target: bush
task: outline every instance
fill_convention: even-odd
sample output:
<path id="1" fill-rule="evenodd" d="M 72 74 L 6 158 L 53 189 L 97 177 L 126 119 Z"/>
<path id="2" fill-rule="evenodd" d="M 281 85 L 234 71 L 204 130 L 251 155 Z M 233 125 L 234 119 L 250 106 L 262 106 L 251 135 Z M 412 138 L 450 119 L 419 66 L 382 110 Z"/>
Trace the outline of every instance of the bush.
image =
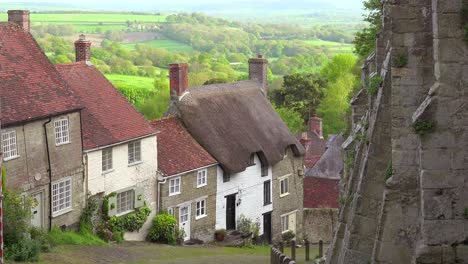
<path id="1" fill-rule="evenodd" d="M 417 120 L 413 125 L 413 131 L 417 134 L 421 136 L 423 136 L 431 132 L 435 129 L 436 125 L 436 122 L 431 120 Z"/>
<path id="2" fill-rule="evenodd" d="M 3 234 L 4 236 L 5 246 L 9 246 L 23 241 L 25 236 L 29 236 L 29 229 L 31 217 L 31 208 L 33 201 L 28 196 L 24 198 L 15 191 L 5 190 L 3 203 L 4 217 L 3 216 L 4 226 Z"/>
<path id="3" fill-rule="evenodd" d="M 289 230 L 289 231 L 286 232 L 281 235 L 283 241 L 288 243 L 292 241 L 292 240 L 295 236 L 295 233 L 294 232 Z"/>
<path id="4" fill-rule="evenodd" d="M 176 242 L 175 232 L 174 230 L 177 224 L 176 219 L 172 215 L 165 213 L 159 214 L 154 217 L 152 221 L 152 226 L 148 234 L 147 239 L 152 242 L 156 242 L 170 244 L 174 245 Z"/>
<path id="5" fill-rule="evenodd" d="M 380 86 L 382 82 L 383 81 L 381 77 L 377 75 L 374 75 L 370 80 L 370 82 L 367 89 L 369 94 L 372 95 L 372 96 L 377 94 Z"/>
<path id="6" fill-rule="evenodd" d="M 48 232 L 43 229 L 34 227 L 32 227 L 30 231 L 30 235 L 32 240 L 39 242 L 41 252 L 50 252 L 55 246 L 55 245 L 48 233 Z"/>
<path id="7" fill-rule="evenodd" d="M 5 258 L 9 260 L 20 261 L 34 261 L 34 262 L 39 260 L 39 255 L 41 247 L 40 242 L 27 237 L 24 237 L 18 241 L 14 244 L 5 247 Z"/>
<path id="8" fill-rule="evenodd" d="M 237 221 L 237 230 L 241 232 L 242 236 L 247 236 L 251 235 L 252 231 L 252 224 L 253 224 L 251 219 L 246 217 L 245 217 L 242 213 Z"/>
<path id="9" fill-rule="evenodd" d="M 123 232 L 128 231 L 132 232 L 140 229 L 146 221 L 152 210 L 146 206 L 141 206 L 143 207 L 138 208 L 133 212 L 132 212 L 120 217 L 112 216 L 109 221 L 109 227 L 112 232 L 118 231 Z"/>

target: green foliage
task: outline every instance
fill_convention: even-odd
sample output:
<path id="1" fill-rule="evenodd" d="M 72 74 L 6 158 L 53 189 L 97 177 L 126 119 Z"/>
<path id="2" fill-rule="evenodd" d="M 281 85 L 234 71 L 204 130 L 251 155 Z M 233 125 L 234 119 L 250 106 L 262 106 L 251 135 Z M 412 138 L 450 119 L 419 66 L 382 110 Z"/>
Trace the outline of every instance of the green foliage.
<path id="1" fill-rule="evenodd" d="M 221 83 L 225 83 L 229 82 L 225 79 L 221 78 L 215 78 L 211 79 L 205 82 L 203 85 L 216 84 Z"/>
<path id="2" fill-rule="evenodd" d="M 272 106 L 281 118 L 286 125 L 287 125 L 290 131 L 294 133 L 298 133 L 304 131 L 305 127 L 304 126 L 304 120 L 302 119 L 300 114 L 291 109 L 284 107 L 277 107 L 274 103 Z"/>
<path id="3" fill-rule="evenodd" d="M 216 230 L 215 231 L 215 235 L 219 234 L 225 236 L 227 233 L 226 229 L 218 229 Z"/>
<path id="4" fill-rule="evenodd" d="M 394 67 L 401 68 L 405 67 L 407 65 L 408 61 L 408 57 L 404 54 L 398 54 L 394 59 L 394 64 L 393 62 Z"/>
<path id="5" fill-rule="evenodd" d="M 82 232 L 78 233 L 73 231 L 62 231 L 55 225 L 49 233 L 50 238 L 53 243 L 57 245 L 89 245 L 87 246 L 94 245 L 104 245 L 107 243 L 102 240 L 96 236 L 91 233 L 86 232 Z"/>
<path id="6" fill-rule="evenodd" d="M 347 151 L 346 156 L 344 163 L 346 169 L 350 169 L 353 165 L 355 157 L 354 152 L 348 152 Z"/>
<path id="7" fill-rule="evenodd" d="M 1 175 L 2 173 L 1 177 L 2 183 L 1 182 L 2 186 L 2 189 L 5 193 L 6 189 L 6 171 L 5 167 L 2 167 L 1 170 Z"/>
<path id="8" fill-rule="evenodd" d="M 364 0 L 364 10 L 368 11 L 364 17 L 364 21 L 368 22 L 369 26 L 360 31 L 356 33 L 354 42 L 355 46 L 355 53 L 359 55 L 361 58 L 365 58 L 369 56 L 375 49 L 376 41 L 376 35 L 378 31 L 382 28 L 382 23 L 381 19 L 382 15 L 382 8 L 380 0 Z"/>
<path id="9" fill-rule="evenodd" d="M 104 220 L 105 222 L 109 220 L 109 207 L 110 209 L 109 201 L 109 197 L 113 197 L 117 195 L 115 192 L 113 192 L 104 197 L 102 204 L 101 210 L 103 222 Z"/>
<path id="10" fill-rule="evenodd" d="M 148 234 L 147 239 L 152 242 L 155 242 L 169 244 L 175 245 L 177 237 L 176 239 L 175 229 L 177 225 L 177 220 L 171 214 L 163 213 L 164 214 L 159 214 L 154 217 L 152 222 L 152 226 Z"/>
<path id="11" fill-rule="evenodd" d="M 41 247 L 40 242 L 26 237 L 22 237 L 17 243 L 11 244 L 9 246 L 5 246 L 5 258 L 8 260 L 12 260 L 22 262 L 26 261 L 30 261 L 35 262 L 39 260 L 39 255 Z"/>
<path id="12" fill-rule="evenodd" d="M 236 228 L 237 226 L 237 230 L 241 232 L 242 236 L 248 237 L 252 237 L 257 238 L 259 233 L 260 224 L 258 219 L 256 219 L 256 222 L 242 214 L 238 217 Z"/>
<path id="13" fill-rule="evenodd" d="M 346 198 L 344 196 L 340 195 L 339 198 L 339 204 L 343 206 L 345 204 Z"/>
<path id="14" fill-rule="evenodd" d="M 112 232 L 118 231 L 122 232 L 129 231 L 129 232 L 138 231 L 143 225 L 146 221 L 151 212 L 150 208 L 146 206 L 139 207 L 135 211 L 122 216 L 112 216 L 109 221 L 109 227 Z"/>
<path id="15" fill-rule="evenodd" d="M 19 192 L 6 189 L 4 190 L 3 209 L 3 222 L 4 226 L 3 235 L 5 243 L 5 247 L 8 247 L 18 243 L 21 241 L 24 241 L 25 237 L 29 236 L 29 229 L 31 218 L 31 208 L 33 204 L 33 200 L 28 196 L 22 197 Z"/>
<path id="16" fill-rule="evenodd" d="M 323 96 L 323 89 L 326 84 L 325 80 L 312 75 L 293 74 L 288 76 L 284 76 L 283 86 L 279 89 L 272 90 L 270 96 L 274 103 L 280 108 L 287 107 L 300 114 L 304 121 L 308 120 L 310 113 L 315 111 L 315 110 Z"/>
<path id="17" fill-rule="evenodd" d="M 84 208 L 80 217 L 79 229 L 81 233 L 92 233 L 93 231 L 92 217 L 96 211 L 97 208 L 97 204 L 95 200 L 96 199 L 90 198 L 87 203 L 86 207 Z"/>
<path id="18" fill-rule="evenodd" d="M 43 229 L 34 227 L 33 226 L 30 230 L 30 235 L 31 239 L 36 241 L 39 242 L 41 252 L 49 252 L 56 246 L 53 242 L 48 233 L 48 232 Z"/>
<path id="19" fill-rule="evenodd" d="M 391 159 L 386 169 L 385 174 L 385 180 L 387 180 L 394 175 L 394 170 L 392 165 L 392 161 Z"/>
<path id="20" fill-rule="evenodd" d="M 375 75 L 370 79 L 369 84 L 367 88 L 368 94 L 371 94 L 369 95 L 373 96 L 377 94 L 381 84 L 383 80 L 379 75 Z"/>
<path id="21" fill-rule="evenodd" d="M 289 230 L 290 231 L 286 231 L 286 232 L 281 234 L 282 240 L 287 243 L 290 243 L 295 236 L 295 233 L 293 231 Z"/>
<path id="22" fill-rule="evenodd" d="M 413 131 L 417 134 L 421 136 L 423 136 L 427 134 L 432 132 L 435 128 L 436 126 L 436 122 L 432 120 L 426 120 L 420 119 L 413 124 Z"/>
<path id="23" fill-rule="evenodd" d="M 355 89 L 359 84 L 359 79 L 355 73 L 357 62 L 356 57 L 350 54 L 341 54 L 333 57 L 333 59 L 327 63 L 321 71 L 321 78 L 326 79 L 327 83 L 326 87 L 324 90 L 324 96 L 317 109 L 318 116 L 322 118 L 323 124 L 323 132 L 326 138 L 330 134 L 337 134 L 345 131 L 347 127 L 347 117 L 350 110 L 350 106 L 349 102 L 352 94 Z"/>
<path id="24" fill-rule="evenodd" d="M 351 205 L 352 201 L 353 203 L 354 195 L 352 194 L 348 196 L 347 200 L 347 204 L 350 205 Z"/>

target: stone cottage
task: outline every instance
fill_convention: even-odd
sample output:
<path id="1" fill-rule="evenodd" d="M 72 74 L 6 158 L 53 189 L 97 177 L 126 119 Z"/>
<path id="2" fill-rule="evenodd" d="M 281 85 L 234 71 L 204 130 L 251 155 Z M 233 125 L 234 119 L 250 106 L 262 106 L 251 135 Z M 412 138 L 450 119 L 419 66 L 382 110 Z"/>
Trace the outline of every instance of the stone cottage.
<path id="1" fill-rule="evenodd" d="M 54 225 L 68 227 L 78 222 L 84 205 L 86 184 L 83 172 L 81 128 L 81 113 L 83 106 L 56 69 L 49 61 L 29 31 L 29 11 L 11 10 L 7 13 L 9 22 L 0 22 L 0 85 L 2 122 L 1 144 L 7 177 L 7 188 L 17 189 L 32 197 L 36 202 L 32 210 L 32 226 L 50 228 Z"/>
<path id="2" fill-rule="evenodd" d="M 193 138 L 218 161 L 216 196 L 216 229 L 236 229 L 237 220 L 242 215 L 258 223 L 260 227 L 259 233 L 268 241 L 272 239 L 280 239 L 282 233 L 291 230 L 301 237 L 302 231 L 303 172 L 303 147 L 289 131 L 266 98 L 267 83 L 266 78 L 267 60 L 260 57 L 249 60 L 249 68 L 250 80 L 231 83 L 207 85 L 187 89 L 187 63 L 170 64 L 171 104 L 168 114 L 176 114 Z"/>
<path id="3" fill-rule="evenodd" d="M 206 242 L 213 241 L 216 221 L 216 199 L 218 163 L 188 132 L 176 116 L 168 116 L 151 122 L 158 134 L 158 164 L 161 177 L 158 183 L 159 201 L 159 208 L 167 211 L 173 215 L 178 219 L 179 228 L 184 230 L 185 234 L 185 240 L 194 239 L 199 239 Z"/>
<path id="4" fill-rule="evenodd" d="M 75 42 L 76 58 L 76 63 L 55 65 L 59 72 L 68 83 L 70 88 L 85 108 L 82 111 L 83 152 L 82 157 L 85 167 L 85 188 L 89 196 L 101 200 L 108 195 L 109 207 L 109 216 L 123 216 L 146 204 L 153 212 L 140 232 L 125 233 L 124 238 L 128 240 L 144 240 L 153 215 L 156 213 L 157 189 L 156 181 L 157 163 L 157 141 L 155 131 L 145 119 L 105 77 L 90 63 L 90 43 L 82 34 L 79 40 Z"/>

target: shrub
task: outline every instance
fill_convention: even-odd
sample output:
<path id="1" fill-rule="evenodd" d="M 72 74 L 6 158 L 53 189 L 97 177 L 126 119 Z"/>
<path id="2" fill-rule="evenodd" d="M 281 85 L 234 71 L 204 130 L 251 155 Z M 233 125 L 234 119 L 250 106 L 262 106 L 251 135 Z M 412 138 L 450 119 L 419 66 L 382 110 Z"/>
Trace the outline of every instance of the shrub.
<path id="1" fill-rule="evenodd" d="M 19 243 L 19 241 L 24 241 L 24 236 L 29 236 L 29 229 L 31 217 L 31 207 L 33 203 L 32 199 L 27 196 L 24 198 L 15 191 L 5 190 L 3 203 L 4 217 L 3 216 L 4 226 L 3 234 L 4 236 L 5 246 L 13 245 L 14 244 Z"/>
<path id="2" fill-rule="evenodd" d="M 408 61 L 408 59 L 406 55 L 404 54 L 398 54 L 394 59 L 394 67 L 401 68 L 405 67 L 407 65 Z"/>
<path id="3" fill-rule="evenodd" d="M 253 223 L 251 219 L 246 217 L 242 213 L 237 221 L 237 230 L 241 232 L 242 236 L 250 236 L 252 233 L 252 225 Z"/>
<path id="4" fill-rule="evenodd" d="M 33 226 L 30 230 L 30 235 L 32 240 L 39 242 L 41 252 L 50 252 L 53 248 L 55 245 L 49 235 L 48 232 L 43 229 L 34 227 Z"/>
<path id="5" fill-rule="evenodd" d="M 379 75 L 376 75 L 371 78 L 367 89 L 369 94 L 372 96 L 377 94 L 379 88 L 383 80 Z"/>
<path id="6" fill-rule="evenodd" d="M 431 120 L 417 120 L 413 125 L 413 131 L 417 134 L 421 136 L 423 136 L 431 132 L 435 129 L 436 125 L 436 122 Z"/>
<path id="7" fill-rule="evenodd" d="M 174 229 L 176 227 L 177 223 L 176 219 L 172 215 L 165 213 L 159 214 L 154 217 L 152 221 L 152 226 L 148 234 L 147 239 L 152 242 L 156 242 L 170 244 L 176 244 L 176 239 Z"/>
<path id="8" fill-rule="evenodd" d="M 286 232 L 281 235 L 283 241 L 288 243 L 292 241 L 292 239 L 295 237 L 295 233 L 292 231 L 290 230 Z"/>
<path id="9" fill-rule="evenodd" d="M 112 232 L 117 231 L 123 232 L 128 231 L 132 232 L 140 229 L 146 221 L 152 210 L 146 206 L 141 206 L 143 207 L 138 208 L 133 212 L 132 212 L 120 217 L 112 216 L 109 221 L 109 227 Z"/>
<path id="10" fill-rule="evenodd" d="M 18 241 L 14 244 L 10 244 L 10 245 L 5 247 L 5 258 L 9 260 L 20 261 L 34 261 L 34 262 L 39 260 L 39 255 L 41 247 L 40 242 L 27 237 L 24 237 Z"/>
<path id="11" fill-rule="evenodd" d="M 94 214 L 97 208 L 97 204 L 95 200 L 96 199 L 90 198 L 85 208 L 83 209 L 82 214 L 80 217 L 80 227 L 79 225 L 80 232 L 85 233 L 93 233 L 92 217 Z"/>

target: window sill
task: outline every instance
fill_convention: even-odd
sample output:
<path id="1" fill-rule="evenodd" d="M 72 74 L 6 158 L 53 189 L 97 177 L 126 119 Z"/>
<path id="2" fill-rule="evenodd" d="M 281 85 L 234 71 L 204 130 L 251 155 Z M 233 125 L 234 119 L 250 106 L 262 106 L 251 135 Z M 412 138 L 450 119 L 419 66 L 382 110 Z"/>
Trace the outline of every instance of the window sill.
<path id="1" fill-rule="evenodd" d="M 195 188 L 200 188 L 208 185 L 206 184 L 202 184 L 204 185 L 200 185 Z"/>
<path id="2" fill-rule="evenodd" d="M 54 218 L 59 216 L 70 212 L 74 210 L 71 208 L 66 208 L 68 209 L 64 209 L 61 211 L 57 211 L 59 212 L 52 213 L 52 217 Z"/>
<path id="3" fill-rule="evenodd" d="M 206 213 L 205 215 L 197 216 L 196 215 L 195 220 L 203 219 L 203 218 L 207 217 Z"/>
<path id="4" fill-rule="evenodd" d="M 21 157 L 18 155 L 15 156 L 7 158 L 4 158 L 3 161 L 5 161 L 5 162 L 19 158 Z"/>
<path id="5" fill-rule="evenodd" d="M 135 166 L 143 163 L 143 161 L 139 161 L 129 164 L 128 163 L 128 167 Z"/>
<path id="6" fill-rule="evenodd" d="M 287 192 L 289 193 L 280 194 L 280 198 L 283 197 L 287 196 L 291 193 Z"/>
<path id="7" fill-rule="evenodd" d="M 179 192 L 175 193 L 169 194 L 169 198 L 171 196 L 173 196 L 181 194 L 181 192 Z"/>
<path id="8" fill-rule="evenodd" d="M 286 231 L 282 231 L 282 234 L 286 233 L 292 230 L 284 230 Z"/>
<path id="9" fill-rule="evenodd" d="M 102 175 L 105 175 L 111 173 L 115 171 L 114 169 L 108 169 L 110 170 L 102 171 Z"/>
<path id="10" fill-rule="evenodd" d="M 118 217 L 128 214 L 135 211 L 134 209 L 130 210 L 127 210 L 127 211 L 116 214 L 115 216 Z"/>
<path id="11" fill-rule="evenodd" d="M 71 144 L 70 140 L 69 142 L 60 143 L 58 144 L 56 143 L 57 148 L 59 146 L 68 145 L 66 144 Z"/>
<path id="12" fill-rule="evenodd" d="M 270 202 L 268 203 L 264 203 L 264 206 L 267 206 L 273 204 Z"/>

